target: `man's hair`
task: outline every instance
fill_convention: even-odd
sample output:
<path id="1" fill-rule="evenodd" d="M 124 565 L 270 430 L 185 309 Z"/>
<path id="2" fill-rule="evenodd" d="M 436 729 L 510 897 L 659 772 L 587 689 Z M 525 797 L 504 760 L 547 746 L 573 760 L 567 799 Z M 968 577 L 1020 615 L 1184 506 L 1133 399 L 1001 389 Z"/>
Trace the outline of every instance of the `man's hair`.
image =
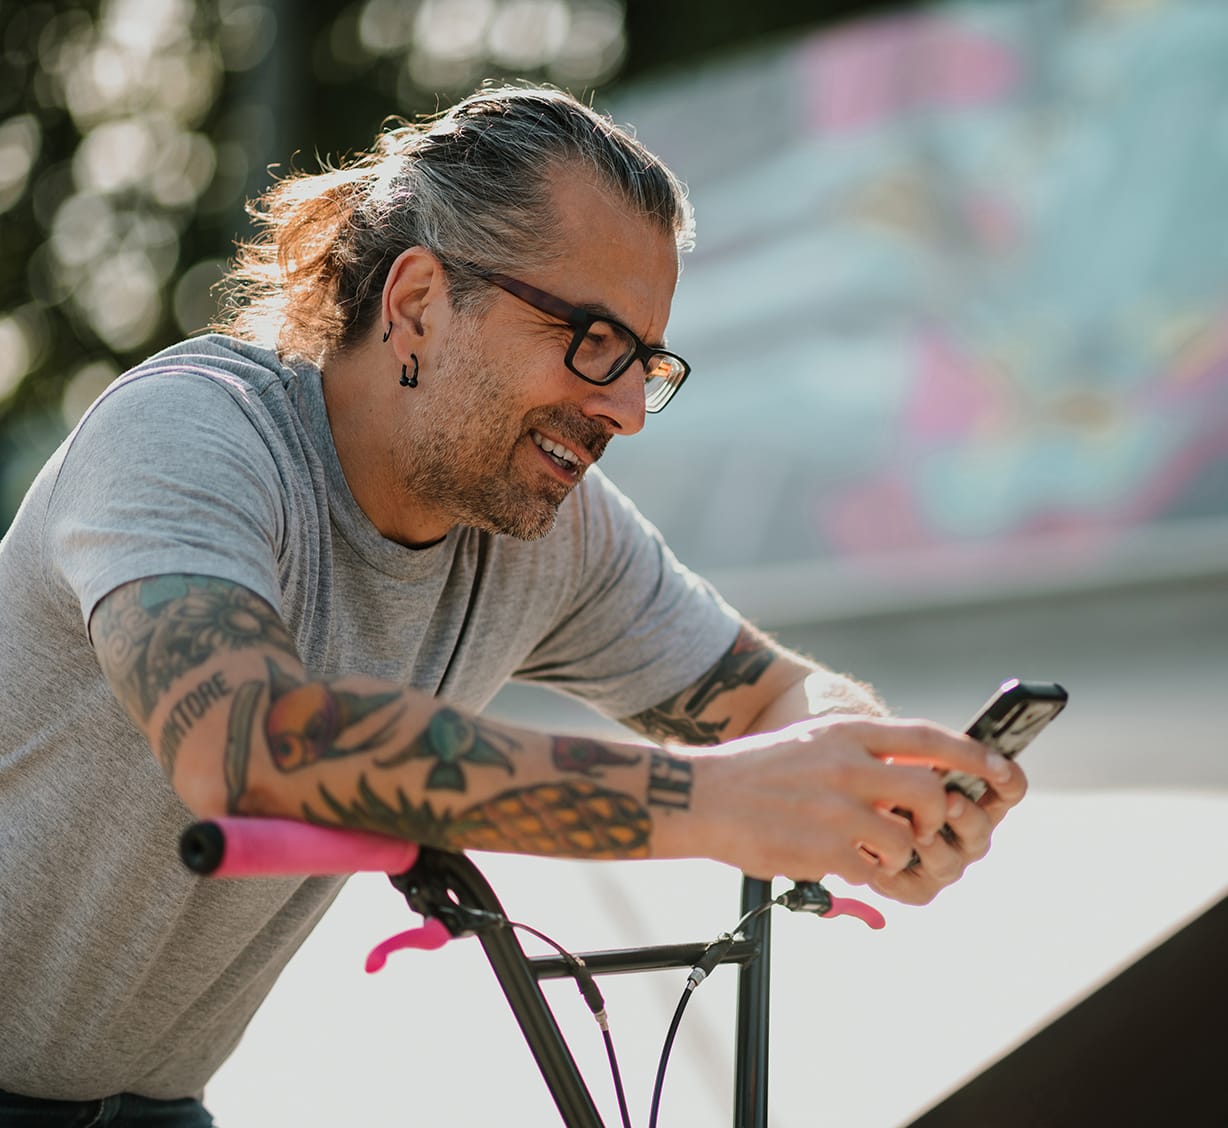
<path id="1" fill-rule="evenodd" d="M 674 174 L 627 131 L 568 94 L 548 87 L 483 88 L 440 115 L 415 123 L 396 120 L 366 152 L 316 174 L 297 173 L 279 180 L 247 209 L 260 230 L 253 241 L 242 243 L 221 288 L 225 299 L 215 329 L 311 359 L 353 345 L 377 319 L 388 269 L 403 250 L 421 245 L 438 254 L 447 273 L 450 297 L 456 307 L 473 312 L 489 300 L 478 280 L 451 264 L 470 263 L 505 273 L 545 265 L 564 253 L 549 188 L 561 169 L 576 168 L 673 239 L 680 253 L 693 245 L 693 218 L 684 187 Z"/>

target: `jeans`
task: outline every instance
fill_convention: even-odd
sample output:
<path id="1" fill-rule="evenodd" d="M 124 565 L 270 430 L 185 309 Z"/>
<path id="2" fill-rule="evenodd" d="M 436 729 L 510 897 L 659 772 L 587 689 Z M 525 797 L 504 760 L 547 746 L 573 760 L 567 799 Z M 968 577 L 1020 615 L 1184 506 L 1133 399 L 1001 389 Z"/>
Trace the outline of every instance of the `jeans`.
<path id="1" fill-rule="evenodd" d="M 80 1101 L 47 1100 L 17 1095 L 0 1090 L 0 1128 L 123 1128 L 213 1128 L 213 1118 L 199 1101 L 191 1098 L 159 1100 L 126 1093 L 99 1099 Z"/>

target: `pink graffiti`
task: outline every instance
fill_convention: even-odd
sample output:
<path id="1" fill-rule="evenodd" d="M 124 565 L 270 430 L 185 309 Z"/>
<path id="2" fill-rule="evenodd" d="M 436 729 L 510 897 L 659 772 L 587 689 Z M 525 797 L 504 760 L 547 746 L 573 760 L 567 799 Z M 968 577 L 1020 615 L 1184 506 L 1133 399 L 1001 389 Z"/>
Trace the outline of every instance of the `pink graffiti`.
<path id="1" fill-rule="evenodd" d="M 997 377 L 976 359 L 963 352 L 948 336 L 937 330 L 922 332 L 917 344 L 918 377 L 901 423 L 902 429 L 912 438 L 928 443 L 965 437 L 979 427 L 988 426 L 1008 416 L 1010 406 L 1009 387 L 1003 377 Z"/>
<path id="2" fill-rule="evenodd" d="M 855 23 L 844 29 L 815 35 L 803 48 L 799 58 L 806 118 L 815 129 L 826 132 L 849 132 L 865 129 L 910 110 L 952 108 L 997 102 L 1012 92 L 1018 84 L 1021 68 L 1018 54 L 1006 45 L 949 18 L 921 14 L 897 16 Z"/>

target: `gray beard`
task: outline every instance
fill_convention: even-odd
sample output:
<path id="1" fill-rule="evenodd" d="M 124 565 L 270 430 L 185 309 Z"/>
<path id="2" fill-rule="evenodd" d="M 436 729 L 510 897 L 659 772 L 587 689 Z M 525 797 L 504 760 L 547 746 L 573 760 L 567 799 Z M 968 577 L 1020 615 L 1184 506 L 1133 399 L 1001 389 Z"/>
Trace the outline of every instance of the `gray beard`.
<path id="1" fill-rule="evenodd" d="M 550 407 L 532 411 L 513 435 L 509 433 L 507 408 L 495 395 L 474 397 L 478 401 L 459 405 L 449 417 L 447 433 L 438 428 L 415 440 L 403 432 L 397 445 L 397 479 L 410 496 L 429 500 L 430 507 L 453 523 L 529 541 L 544 538 L 556 524 L 559 506 L 575 486 L 553 480 L 530 482 L 516 463 L 522 442 L 533 442 L 528 436 L 529 427 L 549 431 L 574 448 L 599 457 L 610 437 L 604 427 L 573 409 Z"/>

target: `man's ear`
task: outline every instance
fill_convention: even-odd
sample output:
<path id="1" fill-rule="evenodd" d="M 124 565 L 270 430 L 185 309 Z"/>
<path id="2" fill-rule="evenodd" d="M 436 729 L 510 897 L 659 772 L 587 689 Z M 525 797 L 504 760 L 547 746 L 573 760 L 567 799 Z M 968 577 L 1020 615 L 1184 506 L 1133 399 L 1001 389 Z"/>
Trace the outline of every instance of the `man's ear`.
<path id="1" fill-rule="evenodd" d="M 394 335 L 420 346 L 430 327 L 450 311 L 445 273 L 438 259 L 426 247 L 416 246 L 403 251 L 393 262 L 385 280 L 383 296 L 384 324 L 392 323 Z"/>

